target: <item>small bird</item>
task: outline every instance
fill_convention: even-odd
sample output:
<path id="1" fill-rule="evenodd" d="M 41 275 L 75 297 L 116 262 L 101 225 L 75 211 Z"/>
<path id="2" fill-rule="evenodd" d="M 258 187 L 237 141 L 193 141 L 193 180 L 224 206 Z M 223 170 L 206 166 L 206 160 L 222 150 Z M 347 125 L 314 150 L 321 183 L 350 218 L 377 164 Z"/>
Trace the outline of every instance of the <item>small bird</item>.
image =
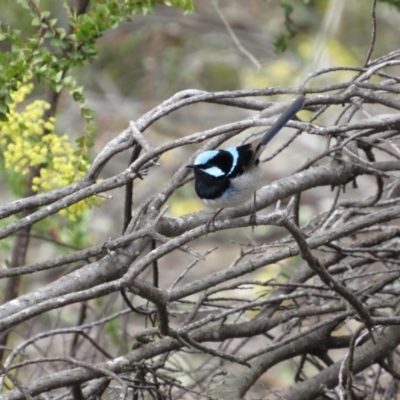
<path id="1" fill-rule="evenodd" d="M 211 222 L 214 222 L 215 218 L 224 208 L 231 207 L 235 207 L 244 203 L 253 195 L 255 200 L 255 191 L 260 188 L 259 180 L 260 180 L 259 158 L 265 147 L 269 142 L 299 110 L 303 108 L 305 100 L 305 96 L 299 96 L 276 121 L 260 140 L 249 143 L 236 147 L 230 147 L 223 150 L 208 150 L 199 154 L 195 160 L 194 164 L 185 166 L 194 170 L 195 180 L 195 190 L 197 194 L 206 206 L 215 209 L 219 209 L 207 223 L 207 231 Z M 250 220 L 255 223 L 255 207 Z"/>

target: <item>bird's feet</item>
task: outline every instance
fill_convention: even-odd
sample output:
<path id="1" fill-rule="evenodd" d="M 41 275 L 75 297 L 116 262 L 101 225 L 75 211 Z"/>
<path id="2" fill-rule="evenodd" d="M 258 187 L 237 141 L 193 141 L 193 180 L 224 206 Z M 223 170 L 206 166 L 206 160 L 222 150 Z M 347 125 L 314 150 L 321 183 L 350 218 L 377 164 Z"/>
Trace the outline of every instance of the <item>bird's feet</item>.
<path id="1" fill-rule="evenodd" d="M 253 207 L 252 212 L 249 219 L 249 224 L 251 224 L 253 233 L 254 231 L 254 227 L 257 226 L 256 201 L 256 192 L 254 192 L 253 197 Z"/>
<path id="2" fill-rule="evenodd" d="M 211 222 L 214 228 L 215 231 L 215 225 L 214 221 L 215 222 L 213 217 L 211 218 L 210 218 L 206 224 L 206 236 L 209 233 L 211 224 Z"/>
<path id="3" fill-rule="evenodd" d="M 215 219 L 218 215 L 223 209 L 224 208 L 221 208 L 210 218 L 206 224 L 206 236 L 210 230 L 210 226 L 212 222 L 215 231 L 216 228 L 215 225 Z"/>
<path id="4" fill-rule="evenodd" d="M 251 224 L 252 228 L 253 233 L 254 231 L 254 227 L 258 225 L 257 222 L 257 215 L 255 211 L 254 209 L 250 216 L 249 220 L 249 224 Z"/>

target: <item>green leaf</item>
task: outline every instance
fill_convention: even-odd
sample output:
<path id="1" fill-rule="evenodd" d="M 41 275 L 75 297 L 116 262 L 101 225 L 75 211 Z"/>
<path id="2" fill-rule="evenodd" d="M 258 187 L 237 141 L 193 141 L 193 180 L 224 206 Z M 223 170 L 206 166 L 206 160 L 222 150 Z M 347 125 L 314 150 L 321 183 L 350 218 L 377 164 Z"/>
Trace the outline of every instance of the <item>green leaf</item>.
<path id="1" fill-rule="evenodd" d="M 64 39 L 65 38 L 67 34 L 64 28 L 58 28 L 57 31 L 58 34 L 61 39 Z"/>
<path id="2" fill-rule="evenodd" d="M 82 108 L 81 111 L 81 115 L 85 117 L 87 119 L 92 119 L 94 117 L 95 113 L 95 111 L 91 109 L 86 108 Z"/>
<path id="3" fill-rule="evenodd" d="M 0 121 L 5 122 L 9 121 L 8 120 L 7 114 L 0 111 Z"/>
<path id="4" fill-rule="evenodd" d="M 94 142 L 92 138 L 87 138 L 86 145 L 88 148 L 93 148 L 94 146 Z"/>
<path id="5" fill-rule="evenodd" d="M 57 93 L 61 92 L 62 88 L 63 90 L 63 85 L 61 84 L 56 84 L 55 86 L 54 84 L 54 89 Z"/>
<path id="6" fill-rule="evenodd" d="M 74 80 L 72 76 L 68 76 L 64 78 L 63 81 L 64 85 L 67 86 L 72 86 L 72 85 L 74 82 Z"/>
<path id="7" fill-rule="evenodd" d="M 54 19 L 50 19 L 48 22 L 50 26 L 52 26 L 56 25 L 57 21 L 58 21 L 57 18 L 52 18 Z M 61 27 L 60 29 L 62 29 Z"/>
<path id="8" fill-rule="evenodd" d="M 80 137 L 75 140 L 75 141 L 78 147 L 81 148 L 83 147 L 85 142 L 85 138 L 84 137 Z"/>
<path id="9" fill-rule="evenodd" d="M 41 19 L 40 21 L 39 17 L 36 16 L 32 19 L 31 24 L 33 26 L 40 26 L 41 24 Z"/>
<path id="10" fill-rule="evenodd" d="M 275 50 L 277 54 L 283 53 L 287 49 L 287 45 L 288 41 L 294 37 L 296 33 L 291 15 L 293 11 L 293 6 L 286 1 L 288 0 L 280 0 L 281 6 L 284 12 L 285 21 L 286 33 L 277 39 L 274 44 Z"/>
<path id="11" fill-rule="evenodd" d="M 88 124 L 87 127 L 87 132 L 89 136 L 93 136 L 94 134 L 97 130 L 97 126 L 93 124 Z"/>
<path id="12" fill-rule="evenodd" d="M 285 36 L 281 36 L 281 37 L 277 39 L 274 43 L 275 51 L 278 54 L 280 54 L 284 52 L 287 48 L 287 40 Z"/>
<path id="13" fill-rule="evenodd" d="M 54 79 L 55 82 L 57 82 L 61 81 L 63 75 L 63 71 L 61 70 L 55 74 L 53 79 Z"/>
<path id="14" fill-rule="evenodd" d="M 50 38 L 54 37 L 54 32 L 52 30 L 48 29 L 49 30 L 46 30 L 43 36 L 45 38 Z"/>
<path id="15" fill-rule="evenodd" d="M 76 88 L 72 93 L 73 99 L 78 102 L 80 102 L 84 100 L 82 93 L 83 89 L 83 87 L 78 87 L 80 88 Z"/>

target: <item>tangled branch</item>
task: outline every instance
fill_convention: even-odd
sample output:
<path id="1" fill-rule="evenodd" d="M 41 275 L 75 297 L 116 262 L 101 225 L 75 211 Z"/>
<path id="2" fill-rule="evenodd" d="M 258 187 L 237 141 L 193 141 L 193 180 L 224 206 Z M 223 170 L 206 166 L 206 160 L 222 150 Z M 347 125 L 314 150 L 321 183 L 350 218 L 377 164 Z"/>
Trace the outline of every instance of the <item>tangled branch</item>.
<path id="1" fill-rule="evenodd" d="M 400 121 L 398 94 L 400 78 L 385 71 L 390 66 L 399 65 L 399 51 L 366 63 L 363 68 L 332 68 L 310 75 L 301 87 L 210 93 L 194 90 L 180 92 L 134 121 L 99 153 L 87 175 L 79 183 L 56 191 L 19 200 L 0 208 L 1 219 L 31 209 L 25 217 L 5 225 L 0 231 L 0 239 L 5 238 L 87 197 L 131 184 L 138 178 L 151 185 L 144 172 L 158 167 L 161 156 L 170 150 L 201 142 L 200 151 L 215 148 L 229 138 L 249 128 L 269 125 L 272 118 L 283 110 L 287 102 L 270 101 L 271 96 L 305 94 L 309 120 L 292 120 L 287 126 L 297 131 L 272 156 L 277 156 L 291 146 L 300 135 L 316 136 L 327 143 L 325 149 L 300 165 L 294 165 L 292 174 L 262 188 L 257 194 L 258 224 L 262 227 L 277 227 L 278 236 L 271 240 L 267 237 L 243 246 L 239 256 L 230 264 L 222 264 L 217 272 L 197 271 L 195 279 L 184 280 L 200 263 L 206 263 L 219 249 L 198 250 L 196 245 L 209 234 L 248 227 L 252 204 L 223 210 L 208 233 L 205 224 L 212 214 L 207 210 L 173 218 L 165 215 L 165 204 L 177 190 L 191 181 L 185 159 L 162 190 L 139 204 L 134 204 L 123 235 L 84 249 L 38 263 L 0 271 L 0 279 L 58 269 L 71 264 L 80 267 L 0 306 L 0 331 L 7 332 L 28 326 L 39 317 L 56 310 L 66 312 L 79 303 L 86 306 L 79 324 L 38 333 L 33 330 L 9 353 L 1 372 L 3 388 L 12 375 L 15 382 L 3 396 L 7 399 L 24 399 L 54 390 L 64 398 L 80 395 L 88 398 L 109 389 L 126 397 L 128 393 L 146 392 L 158 399 L 203 396 L 212 399 L 240 399 L 255 386 L 258 379 L 273 366 L 289 361 L 297 369 L 291 389 L 275 393 L 277 399 L 313 399 L 337 391 L 350 399 L 362 390 L 377 396 L 385 390 L 379 380 L 384 374 L 397 389 L 399 330 L 394 326 L 399 324 L 398 301 L 400 210 L 397 173 L 400 169 L 399 133 Z M 199 102 L 253 111 L 252 116 L 158 145 L 146 139 L 146 129 L 173 112 Z M 104 349 L 94 339 L 111 322 L 121 318 L 134 318 L 137 322 L 135 332 L 120 331 L 126 350 Z M 329 186 L 336 188 L 330 207 L 302 223 L 300 216 L 306 191 Z M 42 342 L 61 336 L 74 338 L 73 354 L 41 355 L 28 351 Z M 104 167 L 118 154 L 135 147 L 139 148 L 126 169 L 102 181 L 97 181 Z M 158 279 L 159 262 L 181 253 L 171 288 Z M 115 301 L 122 290 L 129 307 L 105 316 L 95 308 L 93 300 Z M 277 263 L 287 263 L 294 258 L 296 267 L 278 278 L 261 279 L 255 274 Z M 374 189 L 370 198 L 346 196 L 345 189 L 350 183 L 355 187 L 362 175 Z M 317 86 L 318 79 L 340 70 L 355 73 L 351 80 L 334 85 Z M 266 215 L 262 210 L 276 203 L 287 203 L 295 195 L 297 200 Z M 350 351 L 336 362 L 332 359 L 331 350 Z M 34 380 L 27 381 L 24 377 L 33 367 L 38 368 Z M 368 115 L 378 105 L 392 113 Z M 356 337 L 365 328 L 372 333 L 357 341 Z M 318 372 L 310 377 L 306 365 L 313 365 Z M 198 367 L 184 362 L 196 356 Z M 326 117 L 335 113 L 337 117 L 335 125 Z M 156 278 L 150 282 L 147 273 L 151 269 Z M 178 380 L 183 374 L 191 378 L 184 383 Z M 248 346 L 251 340 L 257 340 L 257 347 Z M 248 297 L 239 296 L 245 289 Z M 367 376 L 374 373 L 374 382 Z"/>

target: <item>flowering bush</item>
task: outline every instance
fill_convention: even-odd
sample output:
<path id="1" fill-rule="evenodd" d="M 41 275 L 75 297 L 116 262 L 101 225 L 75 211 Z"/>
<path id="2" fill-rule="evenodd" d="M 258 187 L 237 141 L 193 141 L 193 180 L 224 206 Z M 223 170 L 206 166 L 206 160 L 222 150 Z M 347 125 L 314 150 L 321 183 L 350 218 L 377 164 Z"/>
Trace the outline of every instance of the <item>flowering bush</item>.
<path id="1" fill-rule="evenodd" d="M 20 110 L 18 107 L 33 90 L 33 84 L 26 81 L 16 91 L 11 94 L 13 101 L 10 105 L 7 115 L 8 121 L 0 121 L 0 146 L 4 159 L 4 166 L 6 170 L 10 170 L 22 176 L 27 176 L 32 167 L 39 167 L 39 173 L 32 179 L 32 190 L 38 193 L 49 191 L 72 184 L 84 176 L 88 169 L 89 164 L 83 151 L 76 152 L 72 146 L 67 135 L 58 135 L 55 131 L 55 117 L 45 118 L 45 113 L 51 106 L 43 100 L 35 100 L 28 104 Z M 91 197 L 71 206 L 67 209 L 59 211 L 63 215 L 67 215 L 71 221 L 82 215 L 84 211 L 97 203 L 97 198 Z"/>

